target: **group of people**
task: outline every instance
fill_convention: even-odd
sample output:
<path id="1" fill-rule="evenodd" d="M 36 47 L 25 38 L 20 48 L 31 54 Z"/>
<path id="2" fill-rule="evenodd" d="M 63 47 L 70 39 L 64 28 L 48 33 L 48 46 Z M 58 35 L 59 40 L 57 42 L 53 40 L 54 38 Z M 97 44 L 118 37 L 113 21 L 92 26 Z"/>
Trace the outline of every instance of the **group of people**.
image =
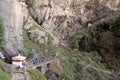
<path id="1" fill-rule="evenodd" d="M 38 64 L 36 63 L 40 62 L 38 63 L 43 62 L 45 61 L 45 57 L 44 56 L 40 58 L 34 57 L 32 60 L 33 64 Z"/>
<path id="2" fill-rule="evenodd" d="M 32 59 L 32 63 L 35 64 L 42 62 L 43 62 L 47 59 L 43 56 L 41 57 L 37 58 L 39 57 L 33 57 Z M 58 58 L 59 54 L 58 56 L 58 53 L 55 53 L 52 57 L 54 58 L 52 59 Z"/>

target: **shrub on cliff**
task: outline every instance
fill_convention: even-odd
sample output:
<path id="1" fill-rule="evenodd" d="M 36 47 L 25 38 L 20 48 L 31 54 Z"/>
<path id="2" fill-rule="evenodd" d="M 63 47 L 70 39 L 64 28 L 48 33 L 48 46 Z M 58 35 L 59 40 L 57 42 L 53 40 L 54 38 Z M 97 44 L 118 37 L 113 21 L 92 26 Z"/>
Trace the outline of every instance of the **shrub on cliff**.
<path id="1" fill-rule="evenodd" d="M 84 52 L 74 51 L 73 51 L 68 55 L 70 56 L 66 56 L 61 59 L 61 63 L 63 67 L 64 71 L 64 75 L 62 76 L 60 80 L 109 80 L 111 78 L 110 74 L 111 76 L 111 71 L 107 70 L 104 66 L 104 65 L 101 64 L 100 61 L 101 60 L 100 55 L 99 57 L 97 53 L 94 53 L 94 56 L 89 53 L 89 54 Z"/>
<path id="2" fill-rule="evenodd" d="M 4 64 L 0 59 L 0 80 L 9 80 L 10 77 L 8 73 L 3 70 Z"/>
<path id="3" fill-rule="evenodd" d="M 36 69 L 34 70 L 29 70 L 30 80 L 46 80 L 46 78 L 42 75 L 44 74 L 40 73 L 40 71 Z"/>
<path id="4" fill-rule="evenodd" d="M 94 51 L 96 51 L 101 55 L 102 59 L 103 57 L 102 62 L 106 63 L 106 67 L 110 69 L 118 70 L 120 65 L 119 66 L 119 62 L 120 54 L 119 56 L 120 46 L 120 41 L 119 43 L 120 37 L 120 15 L 115 15 L 113 16 L 111 18 L 111 16 L 108 18 L 98 22 L 94 24 L 82 33 L 81 33 L 80 37 L 82 34 L 82 37 L 78 38 L 80 48 L 79 46 L 79 48 L 80 50 L 89 52 Z"/>
<path id="5" fill-rule="evenodd" d="M 33 3 L 34 0 L 25 0 L 25 3 L 29 6 L 27 7 L 31 7 Z"/>

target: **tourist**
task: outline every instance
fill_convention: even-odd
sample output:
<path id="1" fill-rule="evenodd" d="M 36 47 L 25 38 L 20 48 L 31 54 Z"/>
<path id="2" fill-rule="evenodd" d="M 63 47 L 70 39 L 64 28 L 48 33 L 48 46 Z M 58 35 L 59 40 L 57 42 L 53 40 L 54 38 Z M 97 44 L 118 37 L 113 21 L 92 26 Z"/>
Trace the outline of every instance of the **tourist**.
<path id="1" fill-rule="evenodd" d="M 41 59 L 42 62 L 45 61 L 45 57 L 43 55 Z"/>

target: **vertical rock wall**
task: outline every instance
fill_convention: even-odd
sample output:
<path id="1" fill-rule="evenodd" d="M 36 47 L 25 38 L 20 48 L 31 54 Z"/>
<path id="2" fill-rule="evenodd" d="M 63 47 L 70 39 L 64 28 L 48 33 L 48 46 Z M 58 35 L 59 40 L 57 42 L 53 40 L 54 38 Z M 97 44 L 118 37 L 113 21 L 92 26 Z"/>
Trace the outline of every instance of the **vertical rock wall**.
<path id="1" fill-rule="evenodd" d="M 22 31 L 23 17 L 22 10 L 21 6 L 17 0 L 0 0 L 0 15 L 2 18 L 4 23 L 5 31 L 5 38 L 6 42 L 5 45 L 5 49 L 8 53 L 13 54 L 15 54 L 19 52 L 20 51 L 22 51 L 23 47 Z"/>

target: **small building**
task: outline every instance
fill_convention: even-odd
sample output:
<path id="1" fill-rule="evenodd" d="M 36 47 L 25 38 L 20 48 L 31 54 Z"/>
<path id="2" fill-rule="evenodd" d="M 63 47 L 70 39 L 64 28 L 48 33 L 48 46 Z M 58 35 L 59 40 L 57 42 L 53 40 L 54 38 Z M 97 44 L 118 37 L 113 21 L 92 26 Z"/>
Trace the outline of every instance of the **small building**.
<path id="1" fill-rule="evenodd" d="M 26 62 L 26 57 L 22 56 L 20 54 L 14 57 L 12 57 L 12 64 L 20 67 L 24 67 L 24 63 Z"/>

